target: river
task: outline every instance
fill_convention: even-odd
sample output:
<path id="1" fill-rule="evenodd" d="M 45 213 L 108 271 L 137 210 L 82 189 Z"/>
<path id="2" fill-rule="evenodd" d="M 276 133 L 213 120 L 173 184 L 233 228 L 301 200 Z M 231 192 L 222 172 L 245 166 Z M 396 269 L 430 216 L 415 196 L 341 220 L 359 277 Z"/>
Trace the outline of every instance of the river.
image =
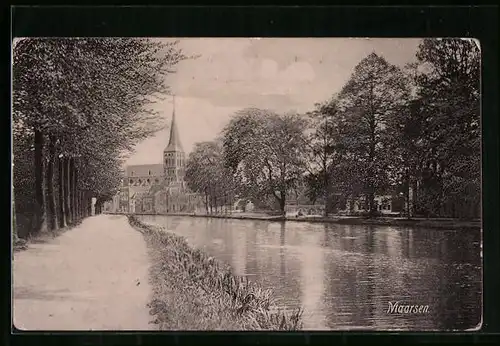
<path id="1" fill-rule="evenodd" d="M 142 221 L 163 226 L 169 231 L 185 237 L 191 246 L 202 249 L 211 255 L 231 265 L 237 275 L 247 275 L 250 280 L 256 281 L 266 288 L 273 288 L 278 306 L 285 308 L 304 307 L 304 330 L 404 330 L 419 331 L 442 330 L 462 330 L 478 327 L 481 320 L 482 302 L 482 280 L 480 247 L 481 231 L 461 230 L 453 231 L 403 228 L 398 227 L 262 221 L 168 216 L 139 216 Z M 390 303 L 429 306 L 426 313 L 406 314 L 388 313 Z"/>

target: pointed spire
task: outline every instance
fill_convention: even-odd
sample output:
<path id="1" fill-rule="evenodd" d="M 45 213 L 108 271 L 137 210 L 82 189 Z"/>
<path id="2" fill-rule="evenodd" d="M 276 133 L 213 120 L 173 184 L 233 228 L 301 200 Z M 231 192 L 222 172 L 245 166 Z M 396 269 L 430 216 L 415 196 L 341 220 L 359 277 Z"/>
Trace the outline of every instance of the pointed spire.
<path id="1" fill-rule="evenodd" d="M 165 151 L 183 151 L 182 145 L 181 145 L 179 136 L 176 123 L 175 120 L 176 116 L 175 115 L 175 93 L 173 96 L 173 109 L 171 125 L 170 130 L 170 135 L 168 145 Z"/>

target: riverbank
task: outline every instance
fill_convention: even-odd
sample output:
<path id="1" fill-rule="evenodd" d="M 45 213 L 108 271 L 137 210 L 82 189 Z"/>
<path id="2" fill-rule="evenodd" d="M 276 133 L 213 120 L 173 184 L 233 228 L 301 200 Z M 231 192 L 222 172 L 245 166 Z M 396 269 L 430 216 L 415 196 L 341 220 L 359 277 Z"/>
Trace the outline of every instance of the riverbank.
<path id="1" fill-rule="evenodd" d="M 201 251 L 191 248 L 183 238 L 167 232 L 160 227 L 142 223 L 133 216 L 128 216 L 131 226 L 144 235 L 152 263 L 150 274 L 153 296 L 149 306 L 159 330 L 301 330 L 301 310 L 288 313 L 273 310 L 273 302 L 270 290 L 264 290 L 256 284 L 246 279 L 233 275 L 229 266 L 214 259 Z"/>
<path id="2" fill-rule="evenodd" d="M 348 225 L 384 226 L 406 227 L 432 229 L 453 230 L 461 229 L 462 230 L 468 229 L 473 230 L 477 230 L 481 228 L 481 221 L 469 221 L 449 219 L 416 219 L 379 217 L 377 218 L 350 217 L 338 218 L 329 218 L 319 217 L 317 218 L 286 218 L 287 221 L 298 222 L 309 222 L 330 223 Z"/>
<path id="3" fill-rule="evenodd" d="M 477 230 L 481 229 L 481 221 L 477 220 L 470 221 L 455 219 L 436 219 L 414 218 L 409 219 L 401 217 L 380 217 L 376 218 L 354 217 L 345 216 L 337 217 L 295 217 L 271 216 L 264 214 L 241 213 L 235 214 L 216 214 L 212 215 L 187 213 L 171 213 L 160 215 L 211 218 L 250 220 L 258 220 L 278 222 L 300 222 L 332 224 L 351 225 L 382 226 L 405 227 L 448 230 Z M 159 215 L 152 213 L 141 213 L 133 215 Z"/>

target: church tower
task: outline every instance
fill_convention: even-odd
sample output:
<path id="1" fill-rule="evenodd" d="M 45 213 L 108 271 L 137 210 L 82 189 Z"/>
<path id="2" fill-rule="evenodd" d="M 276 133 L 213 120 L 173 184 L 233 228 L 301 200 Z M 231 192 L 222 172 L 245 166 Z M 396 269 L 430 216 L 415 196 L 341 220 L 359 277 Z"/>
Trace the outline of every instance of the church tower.
<path id="1" fill-rule="evenodd" d="M 165 179 L 168 184 L 178 184 L 182 185 L 184 180 L 185 164 L 185 155 L 180 140 L 176 123 L 175 106 L 175 94 L 173 97 L 173 110 L 170 131 L 170 135 L 168 145 L 164 150 L 163 157 L 164 173 Z"/>

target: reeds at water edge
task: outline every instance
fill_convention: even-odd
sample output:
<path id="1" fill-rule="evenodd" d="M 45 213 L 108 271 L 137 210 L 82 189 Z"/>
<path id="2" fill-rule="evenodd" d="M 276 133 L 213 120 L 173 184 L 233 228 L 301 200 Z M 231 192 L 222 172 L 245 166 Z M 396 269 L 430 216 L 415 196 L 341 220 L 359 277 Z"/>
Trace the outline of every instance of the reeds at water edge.
<path id="1" fill-rule="evenodd" d="M 183 315 L 185 319 L 190 319 L 196 315 L 197 319 L 191 329 L 244 330 L 278 330 L 287 331 L 300 330 L 302 326 L 302 308 L 287 312 L 276 308 L 273 299 L 272 290 L 263 288 L 258 284 L 246 278 L 235 275 L 232 271 L 230 266 L 217 260 L 199 249 L 194 249 L 190 247 L 184 238 L 165 231 L 162 227 L 142 223 L 133 216 L 129 216 L 129 221 L 132 226 L 143 233 L 149 246 L 154 253 L 154 267 L 152 275 L 154 297 L 150 307 L 160 320 L 160 329 L 173 329 L 168 325 L 173 323 L 186 329 L 178 319 Z M 186 301 L 185 307 L 175 315 L 172 311 L 172 305 L 177 304 L 176 309 L 180 309 L 178 301 Z"/>

